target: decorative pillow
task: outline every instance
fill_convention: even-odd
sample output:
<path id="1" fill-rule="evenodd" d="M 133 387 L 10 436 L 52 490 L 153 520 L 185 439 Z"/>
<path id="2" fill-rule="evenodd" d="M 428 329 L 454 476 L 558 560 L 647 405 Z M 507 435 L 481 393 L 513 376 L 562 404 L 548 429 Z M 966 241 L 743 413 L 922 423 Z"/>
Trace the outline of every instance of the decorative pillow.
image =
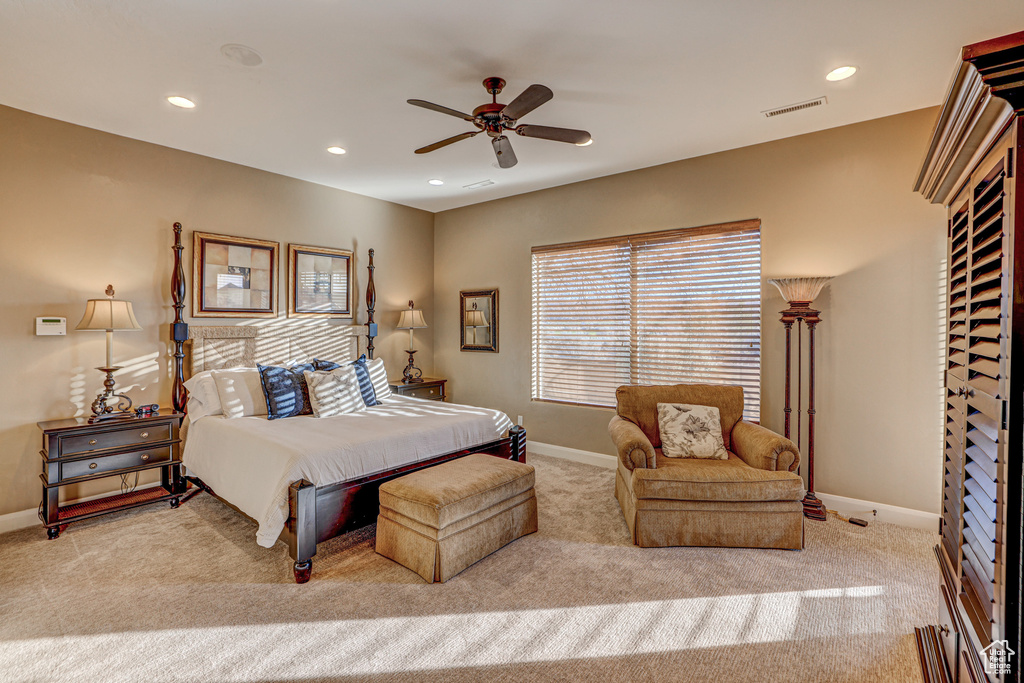
<path id="1" fill-rule="evenodd" d="M 717 407 L 684 404 L 657 403 L 660 438 L 662 442 L 662 452 L 666 457 L 681 458 L 728 459 L 721 428 L 720 413 Z"/>
<path id="2" fill-rule="evenodd" d="M 359 381 L 353 366 L 343 366 L 331 371 L 305 371 L 304 377 L 309 388 L 309 397 L 314 416 L 318 418 L 328 417 L 366 410 L 359 387 Z"/>
<path id="3" fill-rule="evenodd" d="M 236 368 L 212 371 L 223 413 L 228 418 L 234 418 L 250 416 L 262 416 L 267 414 L 267 404 L 263 391 L 259 370 L 254 368 Z"/>
<path id="4" fill-rule="evenodd" d="M 366 406 L 374 406 L 378 404 L 373 384 L 368 373 L 365 353 L 355 361 L 348 364 L 354 367 L 356 371 L 362 398 Z M 342 365 L 334 362 L 314 358 L 313 362 L 315 370 L 320 371 L 330 371 L 342 367 Z"/>
<path id="5" fill-rule="evenodd" d="M 183 384 L 188 392 L 187 412 L 193 421 L 209 415 L 219 415 L 223 412 L 216 385 L 211 371 L 205 371 L 196 374 Z"/>
<path id="6" fill-rule="evenodd" d="M 275 419 L 312 414 L 312 409 L 310 405 L 307 386 L 303 373 L 314 369 L 313 365 L 309 363 L 290 367 L 269 366 L 257 365 L 259 371 L 267 408 L 268 419 Z"/>
<path id="7" fill-rule="evenodd" d="M 390 397 L 392 393 L 390 387 L 383 359 L 378 358 L 370 361 L 366 365 L 367 371 L 372 384 L 377 402 L 380 403 L 380 400 Z"/>

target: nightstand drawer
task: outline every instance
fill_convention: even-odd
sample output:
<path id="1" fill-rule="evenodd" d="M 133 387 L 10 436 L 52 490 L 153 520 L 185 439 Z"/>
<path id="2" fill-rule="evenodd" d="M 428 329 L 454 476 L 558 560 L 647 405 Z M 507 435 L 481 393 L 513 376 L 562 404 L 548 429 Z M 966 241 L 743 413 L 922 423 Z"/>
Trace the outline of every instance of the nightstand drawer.
<path id="1" fill-rule="evenodd" d="M 138 467 L 143 467 L 166 462 L 171 460 L 171 446 L 164 446 L 153 449 L 142 450 L 60 463 L 60 481 L 64 482 L 71 479 L 94 476 L 107 472 Z"/>
<path id="2" fill-rule="evenodd" d="M 400 394 L 416 398 L 440 400 L 444 397 L 440 386 L 424 386 L 420 387 L 406 387 Z"/>
<path id="3" fill-rule="evenodd" d="M 172 428 L 170 424 L 142 426 L 135 425 L 104 432 L 73 436 L 60 436 L 57 457 L 68 455 L 137 444 L 143 447 L 148 443 L 154 443 L 170 440 L 172 436 Z"/>

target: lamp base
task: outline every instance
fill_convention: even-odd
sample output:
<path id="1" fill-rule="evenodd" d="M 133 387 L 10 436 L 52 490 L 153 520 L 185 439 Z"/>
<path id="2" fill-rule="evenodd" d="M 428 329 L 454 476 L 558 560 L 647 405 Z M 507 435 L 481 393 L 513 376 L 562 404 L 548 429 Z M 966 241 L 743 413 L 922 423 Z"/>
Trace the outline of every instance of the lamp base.
<path id="1" fill-rule="evenodd" d="M 128 396 L 114 391 L 115 383 L 112 373 L 122 368 L 119 366 L 101 367 L 96 369 L 106 373 L 104 383 L 105 391 L 101 392 L 92 403 L 91 408 L 93 415 L 89 420 L 90 423 L 115 419 L 126 419 L 134 416 L 132 409 L 133 402 Z M 116 398 L 118 402 L 113 406 L 109 405 L 109 402 Z"/>
<path id="2" fill-rule="evenodd" d="M 414 358 L 415 350 L 408 350 L 405 352 L 409 354 L 409 361 L 403 372 L 403 383 L 406 384 L 423 382 L 422 373 L 414 364 Z"/>
<path id="3" fill-rule="evenodd" d="M 804 517 L 820 521 L 825 521 L 827 517 L 825 506 L 813 493 L 808 491 L 802 501 Z"/>

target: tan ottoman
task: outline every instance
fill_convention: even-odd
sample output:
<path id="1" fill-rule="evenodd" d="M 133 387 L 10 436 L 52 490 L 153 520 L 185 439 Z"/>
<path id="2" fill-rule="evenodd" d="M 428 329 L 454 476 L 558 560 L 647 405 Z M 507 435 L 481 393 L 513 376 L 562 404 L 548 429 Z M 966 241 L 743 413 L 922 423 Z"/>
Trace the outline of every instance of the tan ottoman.
<path id="1" fill-rule="evenodd" d="M 382 485 L 379 490 L 380 511 L 377 522 L 376 551 L 419 574 L 428 582 L 445 581 L 519 537 L 538 531 L 534 470 L 532 466 L 483 454 L 474 454 L 397 478 Z"/>

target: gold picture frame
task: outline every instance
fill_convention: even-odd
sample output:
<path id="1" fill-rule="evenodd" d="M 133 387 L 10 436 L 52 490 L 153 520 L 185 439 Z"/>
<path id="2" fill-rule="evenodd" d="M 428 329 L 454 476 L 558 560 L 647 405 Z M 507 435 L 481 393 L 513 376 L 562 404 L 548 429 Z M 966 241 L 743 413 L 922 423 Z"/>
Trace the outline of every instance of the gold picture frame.
<path id="1" fill-rule="evenodd" d="M 277 316 L 277 287 L 278 242 L 193 231 L 193 317 L 226 318 L 272 318 Z"/>
<path id="2" fill-rule="evenodd" d="M 353 252 L 349 250 L 293 244 L 288 244 L 288 259 L 287 316 L 291 317 L 353 319 L 352 288 L 352 262 Z"/>
<path id="3" fill-rule="evenodd" d="M 471 351 L 498 352 L 498 289 L 470 290 L 460 292 L 460 351 Z"/>

